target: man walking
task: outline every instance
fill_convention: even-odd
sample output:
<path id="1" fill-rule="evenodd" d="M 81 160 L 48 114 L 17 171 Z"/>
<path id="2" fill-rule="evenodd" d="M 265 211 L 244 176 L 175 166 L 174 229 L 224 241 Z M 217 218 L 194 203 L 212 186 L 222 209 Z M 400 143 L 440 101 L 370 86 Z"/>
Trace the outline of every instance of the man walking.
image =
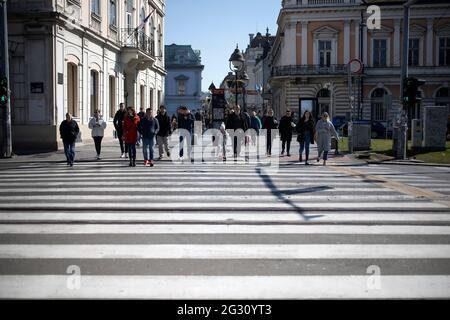
<path id="1" fill-rule="evenodd" d="M 245 132 L 247 131 L 248 127 L 248 122 L 246 117 L 241 113 L 241 109 L 239 105 L 234 106 L 234 112 L 231 113 L 228 118 L 226 126 L 226 129 L 231 129 L 235 131 L 239 129 L 241 129 Z M 233 144 L 233 148 L 234 158 L 236 159 L 240 153 L 241 149 L 241 146 L 243 142 L 241 138 L 236 135 L 235 134 Z"/>
<path id="2" fill-rule="evenodd" d="M 120 103 L 119 109 L 116 113 L 114 117 L 113 122 L 117 135 L 118 140 L 119 140 L 121 151 L 121 158 L 123 158 L 127 157 L 127 154 L 126 154 L 128 150 L 124 147 L 123 134 L 123 122 L 126 112 L 124 103 Z"/>
<path id="3" fill-rule="evenodd" d="M 163 159 L 164 148 L 167 155 L 170 159 L 170 152 L 168 144 L 168 138 L 171 134 L 171 123 L 170 118 L 167 113 L 165 106 L 161 105 L 159 109 L 159 113 L 156 118 L 159 124 L 159 130 L 157 134 L 157 141 L 159 152 L 159 160 Z"/>
<path id="4" fill-rule="evenodd" d="M 70 113 L 66 113 L 66 119 L 61 123 L 59 128 L 61 137 L 63 141 L 64 146 L 64 150 L 67 161 L 67 165 L 73 167 L 75 156 L 75 142 L 78 136 L 80 130 L 78 125 L 76 121 L 75 121 Z"/>
<path id="5" fill-rule="evenodd" d="M 178 113 L 178 129 L 183 129 L 188 131 L 190 135 L 190 141 L 186 141 L 187 147 L 187 153 L 186 158 L 190 159 L 191 155 L 191 151 L 193 135 L 194 126 L 195 120 L 189 109 L 184 106 L 179 108 Z M 183 159 L 184 155 L 184 140 L 185 140 L 183 135 L 180 135 L 180 154 L 179 152 L 180 159 Z"/>
<path id="6" fill-rule="evenodd" d="M 153 159 L 154 161 L 154 149 L 153 151 L 155 137 L 157 134 L 160 128 L 158 120 L 153 116 L 153 112 L 152 108 L 146 109 L 146 115 L 142 119 L 139 126 L 139 130 L 141 134 L 143 143 L 143 147 L 144 165 L 154 167 Z"/>
<path id="7" fill-rule="evenodd" d="M 285 149 L 287 152 L 287 156 L 290 157 L 290 147 L 292 139 L 294 125 L 293 122 L 293 118 L 291 114 L 291 110 L 287 109 L 285 114 L 280 120 L 279 129 L 282 143 L 282 147 L 281 156 L 284 156 Z"/>

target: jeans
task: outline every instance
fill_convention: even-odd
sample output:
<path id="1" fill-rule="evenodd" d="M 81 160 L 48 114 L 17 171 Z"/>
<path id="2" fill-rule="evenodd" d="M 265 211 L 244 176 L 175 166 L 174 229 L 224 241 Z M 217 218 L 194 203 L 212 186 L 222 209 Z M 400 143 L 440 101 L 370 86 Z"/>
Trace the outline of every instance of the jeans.
<path id="1" fill-rule="evenodd" d="M 300 146 L 299 153 L 301 156 L 304 150 L 305 151 L 306 161 L 308 161 L 309 157 L 310 146 L 311 140 L 311 136 L 309 132 L 305 132 L 305 136 L 303 142 L 300 142 Z"/>
<path id="2" fill-rule="evenodd" d="M 154 149 L 153 151 L 154 143 L 154 137 L 150 138 L 146 138 L 142 137 L 143 149 L 143 153 L 144 159 L 145 161 L 150 160 L 152 160 L 153 162 L 154 156 Z"/>
<path id="3" fill-rule="evenodd" d="M 123 136 L 123 131 L 121 130 L 117 130 L 117 137 L 119 141 L 121 150 L 121 154 L 128 153 L 128 146 L 126 143 L 124 147 L 124 142 L 122 138 Z"/>
<path id="4" fill-rule="evenodd" d="M 71 142 L 63 141 L 65 155 L 67 160 L 67 163 L 71 163 L 73 164 L 75 157 L 75 142 Z"/>
<path id="5" fill-rule="evenodd" d="M 166 152 L 169 157 L 170 150 L 169 152 L 168 140 L 168 136 L 157 136 L 158 147 L 159 151 L 159 156 L 162 157 L 163 155 L 164 150 L 165 149 Z M 164 148 L 163 150 L 163 146 Z"/>
<path id="6" fill-rule="evenodd" d="M 284 152 L 286 148 L 286 150 L 288 155 L 290 154 L 290 150 L 291 140 L 283 140 L 282 143 L 282 155 Z"/>
<path id="7" fill-rule="evenodd" d="M 126 143 L 126 148 L 128 151 L 129 156 L 130 160 L 130 162 L 136 160 L 136 144 L 134 143 Z"/>
<path id="8" fill-rule="evenodd" d="M 184 143 L 185 137 L 181 135 L 179 138 L 180 140 L 180 149 L 179 154 L 180 158 L 182 158 L 184 154 L 184 148 L 185 150 Z M 187 147 L 187 158 L 190 158 L 191 154 L 191 150 L 192 146 L 191 141 L 186 141 Z"/>
<path id="9" fill-rule="evenodd" d="M 95 144 L 95 148 L 98 156 L 99 155 L 101 154 L 101 144 L 103 137 L 101 136 L 96 136 L 98 137 L 93 137 L 94 142 Z"/>

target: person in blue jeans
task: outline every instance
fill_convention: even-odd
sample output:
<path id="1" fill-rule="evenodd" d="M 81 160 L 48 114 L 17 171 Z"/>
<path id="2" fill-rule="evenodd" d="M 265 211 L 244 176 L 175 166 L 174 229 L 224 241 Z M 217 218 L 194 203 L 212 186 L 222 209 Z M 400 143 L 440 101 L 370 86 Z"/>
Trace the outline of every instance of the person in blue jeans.
<path id="1" fill-rule="evenodd" d="M 139 131 L 142 137 L 143 148 L 144 164 L 145 166 L 149 166 L 154 167 L 154 146 L 155 138 L 160 128 L 158 120 L 153 116 L 153 110 L 147 107 L 145 116 L 141 120 L 139 126 Z"/>
<path id="2" fill-rule="evenodd" d="M 297 140 L 300 144 L 299 155 L 299 162 L 302 162 L 303 158 L 302 157 L 303 151 L 305 151 L 305 165 L 309 165 L 308 161 L 309 159 L 309 152 L 310 144 L 314 144 L 315 128 L 315 124 L 311 114 L 309 111 L 305 111 L 302 117 L 298 122 L 296 128 L 297 134 L 298 132 Z"/>
<path id="3" fill-rule="evenodd" d="M 61 123 L 59 128 L 61 137 L 63 141 L 65 155 L 67 161 L 67 165 L 73 166 L 75 157 L 75 142 L 78 136 L 80 130 L 78 125 L 76 121 L 75 121 L 70 113 L 66 113 L 66 119 Z"/>

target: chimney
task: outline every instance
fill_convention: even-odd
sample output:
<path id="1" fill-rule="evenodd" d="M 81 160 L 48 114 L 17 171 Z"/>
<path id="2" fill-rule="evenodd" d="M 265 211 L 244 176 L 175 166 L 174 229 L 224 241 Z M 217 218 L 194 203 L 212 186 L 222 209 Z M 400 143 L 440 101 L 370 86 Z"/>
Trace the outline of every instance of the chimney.
<path id="1" fill-rule="evenodd" d="M 254 38 L 254 34 L 249 34 L 250 40 L 250 44 Z"/>

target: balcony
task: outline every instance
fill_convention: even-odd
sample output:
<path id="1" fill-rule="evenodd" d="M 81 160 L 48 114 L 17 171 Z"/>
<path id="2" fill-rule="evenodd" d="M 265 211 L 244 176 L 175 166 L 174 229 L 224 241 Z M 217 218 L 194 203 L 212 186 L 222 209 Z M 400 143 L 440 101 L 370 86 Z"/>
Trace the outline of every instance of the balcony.
<path id="1" fill-rule="evenodd" d="M 310 76 L 333 75 L 347 75 L 348 71 L 347 65 L 343 64 L 334 64 L 329 66 L 313 65 L 294 65 L 275 67 L 272 70 L 272 77 L 278 77 L 301 76 Z"/>
<path id="2" fill-rule="evenodd" d="M 122 48 L 122 60 L 128 67 L 130 69 L 144 70 L 152 66 L 155 61 L 155 50 L 154 41 L 141 30 L 131 29 L 127 28 L 125 29 L 121 29 L 120 34 L 120 41 Z"/>

